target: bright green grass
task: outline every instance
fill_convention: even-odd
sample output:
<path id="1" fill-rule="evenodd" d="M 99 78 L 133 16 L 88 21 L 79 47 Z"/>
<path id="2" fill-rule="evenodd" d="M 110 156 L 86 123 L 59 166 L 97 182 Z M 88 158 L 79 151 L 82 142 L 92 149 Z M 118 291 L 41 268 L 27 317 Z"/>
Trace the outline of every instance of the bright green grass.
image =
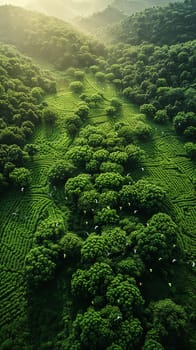
<path id="1" fill-rule="evenodd" d="M 47 182 L 47 174 L 56 161 L 62 160 L 71 142 L 66 133 L 64 124 L 66 118 L 72 114 L 80 100 L 78 95 L 72 94 L 68 87 L 69 83 L 61 73 L 53 71 L 58 81 L 58 94 L 47 96 L 46 100 L 49 106 L 57 112 L 59 118 L 56 126 L 49 128 L 43 125 L 36 131 L 33 141 L 39 148 L 39 152 L 28 165 L 32 174 L 32 184 L 30 189 L 23 194 L 19 192 L 8 192 L 2 199 L 0 205 L 0 233 L 1 241 L 0 252 L 1 280 L 2 286 L 0 290 L 0 326 L 12 322 L 18 317 L 24 317 L 26 313 L 26 303 L 24 297 L 23 271 L 25 262 L 25 258 L 32 245 L 32 239 L 37 226 L 44 217 L 50 216 L 56 219 L 62 215 L 66 219 L 67 210 L 60 195 L 56 205 L 52 197 Z M 133 176 L 136 180 L 144 176 L 150 181 L 154 181 L 166 189 L 174 207 L 177 218 L 183 229 L 179 237 L 180 244 L 188 250 L 195 252 L 194 242 L 196 209 L 195 195 L 192 181 L 194 174 L 194 166 L 186 157 L 182 143 L 176 137 L 170 125 L 166 126 L 158 126 L 151 121 L 145 121 L 153 127 L 154 133 L 153 140 L 139 145 L 146 151 L 144 166 L 144 173 L 141 168 L 133 171 Z M 109 100 L 113 97 L 119 97 L 115 88 L 109 84 L 97 82 L 91 74 L 87 74 L 84 81 L 85 93 L 90 95 L 100 91 L 104 94 L 105 99 L 99 107 L 92 108 L 89 117 L 89 122 L 109 131 L 116 121 L 123 121 L 133 126 L 139 120 L 144 119 L 139 113 L 139 109 L 122 98 L 123 107 L 121 115 L 115 120 L 107 117 L 104 110 L 109 104 Z M 186 303 L 194 292 L 195 285 L 192 274 L 185 266 L 183 273 L 178 272 L 178 277 L 173 278 L 175 284 L 179 285 L 178 290 L 183 290 L 183 279 L 187 278 L 186 289 L 179 297 L 179 302 Z M 60 280 L 55 288 L 55 296 L 52 305 L 58 314 L 60 308 L 66 308 L 66 299 L 58 297 L 58 290 L 66 290 Z M 44 300 L 49 302 L 43 309 L 44 316 L 51 299 L 46 295 Z M 163 297 L 168 295 L 168 287 L 163 283 Z M 56 331 L 55 326 L 51 333 Z M 60 303 L 57 308 L 56 302 Z"/>

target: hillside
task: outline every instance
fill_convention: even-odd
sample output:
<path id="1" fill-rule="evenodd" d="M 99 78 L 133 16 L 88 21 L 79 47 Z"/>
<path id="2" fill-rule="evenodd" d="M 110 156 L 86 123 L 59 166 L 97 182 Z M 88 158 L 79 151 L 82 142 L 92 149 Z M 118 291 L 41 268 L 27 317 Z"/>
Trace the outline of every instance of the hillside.
<path id="1" fill-rule="evenodd" d="M 4 0 L 0 0 L 0 5 L 9 4 L 26 7 L 28 9 L 41 12 L 50 16 L 54 16 L 60 19 L 67 21 L 71 21 L 78 17 L 83 17 L 85 18 L 95 14 L 95 13 L 103 11 L 108 7 L 106 6 L 111 6 L 117 9 L 127 15 L 140 11 L 152 6 L 162 6 L 172 1 L 165 0 L 140 0 L 136 1 L 132 0 L 125 0 L 121 1 L 117 0 L 70 0 L 66 1 L 62 0 L 56 0 L 55 3 L 51 0 L 12 0 L 8 1 Z"/>
<path id="2" fill-rule="evenodd" d="M 116 44 L 107 46 L 88 37 L 61 20 L 11 6 L 0 6 L 0 195 L 0 350 L 196 350 L 195 322 L 196 300 L 195 257 L 196 180 L 195 163 L 196 159 L 195 48 L 196 41 L 190 0 L 181 5 L 174 4 L 162 9 L 151 9 L 151 28 L 157 28 L 160 19 L 167 21 L 172 18 L 174 30 L 169 37 L 166 29 L 159 41 L 169 40 L 167 45 L 143 41 L 141 32 L 137 45 L 131 45 L 124 39 Z M 131 17 L 149 24 L 149 11 Z M 190 27 L 184 26 L 184 39 L 182 43 L 182 22 L 178 14 L 184 14 L 185 24 L 188 16 Z M 121 28 L 122 39 L 129 37 L 124 22 L 115 28 Z M 106 11 L 108 21 L 111 13 Z"/>
<path id="3" fill-rule="evenodd" d="M 110 0 L 86 0 L 82 1 L 72 0 L 67 1 L 61 0 L 54 1 L 48 0 L 28 0 L 26 6 L 31 9 L 42 12 L 50 16 L 54 16 L 61 19 L 66 20 L 70 20 L 69 21 L 76 17 L 81 16 L 87 17 L 87 16 L 91 15 L 96 12 L 99 11 L 103 10 L 110 2 Z"/>
<path id="4" fill-rule="evenodd" d="M 21 167 L 21 171 L 28 153 L 23 152 L 24 147 L 31 137 L 36 127 L 40 122 L 45 109 L 42 100 L 45 93 L 54 93 L 56 90 L 56 84 L 48 72 L 44 72 L 29 59 L 21 55 L 13 48 L 7 45 L 0 45 L 0 69 L 1 73 L 0 84 L 0 105 L 1 111 L 0 126 L 0 146 L 1 150 L 0 161 L 0 191 L 2 191 L 16 180 L 10 178 L 10 174 L 14 171 L 15 167 Z M 25 186 L 21 183 L 21 187 Z"/>
<path id="5" fill-rule="evenodd" d="M 196 41 L 191 41 L 183 44 L 173 45 L 169 47 L 164 46 L 160 47 L 145 44 L 133 49 L 125 47 L 124 49 L 120 48 L 115 50 L 111 50 L 110 57 L 105 71 L 108 74 L 113 74 L 113 81 L 118 78 L 118 84 L 122 89 L 123 94 L 129 99 L 140 105 L 147 103 L 152 103 L 155 109 L 153 114 L 156 120 L 155 111 L 165 109 L 167 116 L 165 122 L 173 120 L 178 113 L 185 112 L 196 113 L 196 107 L 194 95 L 196 81 L 195 76 L 195 68 L 194 64 L 195 58 L 194 54 Z M 176 127 L 177 133 L 181 134 L 185 133 L 188 140 L 189 137 L 185 130 L 188 125 L 183 128 L 181 124 L 181 128 Z M 193 121 L 192 127 L 196 127 L 196 121 Z M 196 136 L 194 133 L 192 139 Z"/>
<path id="6" fill-rule="evenodd" d="M 112 6 L 113 6 L 120 10 L 124 13 L 128 15 L 130 15 L 137 12 L 140 12 L 148 8 L 156 6 L 165 6 L 172 2 L 178 2 L 175 0 L 136 0 L 138 1 L 132 0 L 113 0 L 112 2 Z M 180 0 L 178 0 L 179 3 Z M 183 0 L 181 0 L 182 3 Z"/>
<path id="7" fill-rule="evenodd" d="M 66 0 L 67 1 L 61 0 L 56 0 L 55 2 L 50 0 L 10 0 L 8 1 L 4 0 L 0 0 L 0 5 L 4 5 L 7 4 L 11 5 L 24 7 L 31 10 L 41 12 L 50 16 L 54 16 L 65 21 L 69 21 L 74 18 L 78 16 L 83 16 L 87 17 L 95 12 L 100 11 L 106 8 L 110 4 L 110 0 Z"/>
<path id="8" fill-rule="evenodd" d="M 78 32 L 69 24 L 55 18 L 32 12 L 27 10 L 12 6 L 2 6 L 0 9 L 0 41 L 12 44 L 29 55 L 46 61 L 55 65 L 62 69 L 64 69 L 70 66 L 87 66 L 95 63 L 96 55 L 104 55 L 104 46 L 101 44 L 91 40 Z"/>
<path id="9" fill-rule="evenodd" d="M 127 22 L 125 19 L 126 17 L 148 8 L 155 6 L 165 6 L 172 2 L 167 0 L 163 1 L 155 0 L 137 1 L 127 0 L 121 1 L 115 0 L 117 1 L 110 2 L 112 3 L 101 11 L 96 12 L 91 15 L 87 17 L 86 16 L 74 19 L 72 21 L 74 24 L 84 31 L 93 35 L 98 38 L 104 38 L 108 40 L 108 36 L 111 41 L 111 36 L 107 35 L 110 31 L 110 26 L 113 33 L 113 26 L 117 23 L 123 22 L 124 19 L 126 24 Z M 119 31 L 119 29 L 115 31 L 115 26 L 114 28 L 114 33 Z"/>
<path id="10" fill-rule="evenodd" d="M 20 345 L 20 348 L 35 349 L 69 349 L 79 343 L 81 349 L 92 346 L 90 335 L 93 330 L 94 347 L 105 350 L 113 341 L 124 349 L 129 349 L 130 337 L 123 338 L 123 326 L 128 334 L 134 334 L 131 339 L 136 344 L 142 340 L 142 334 L 147 337 L 145 343 L 156 342 L 150 332 L 158 332 L 149 314 L 150 329 L 148 334 L 145 330 L 146 324 L 145 317 L 134 306 L 134 319 L 128 328 L 129 316 L 126 305 L 128 301 L 132 305 L 132 297 L 127 301 L 125 297 L 116 305 L 115 301 L 123 293 L 134 293 L 138 307 L 142 307 L 144 298 L 149 306 L 152 301 L 158 306 L 158 300 L 171 298 L 191 312 L 191 291 L 194 287 L 192 278 L 191 257 L 186 257 L 187 267 L 183 265 L 184 258 L 180 247 L 185 247 L 190 253 L 193 232 L 189 234 L 181 230 L 181 221 L 193 227 L 194 217 L 193 201 L 194 189 L 190 180 L 193 175 L 194 169 L 183 149 L 183 144 L 177 140 L 170 126 L 159 126 L 154 132 L 154 124 L 142 117 L 137 108 L 120 97 L 112 85 L 98 80 L 92 73 L 86 74 L 83 81 L 84 97 L 70 91 L 74 73 L 71 69 L 62 77 L 58 72 L 54 73 L 58 83 L 58 93 L 46 96 L 45 101 L 58 117 L 55 124 L 40 124 L 32 141 L 38 151 L 26 164 L 30 170 L 32 179 L 30 186 L 24 193 L 9 191 L 1 200 L 2 242 L 3 285 L 1 297 L 3 302 L 2 309 L 1 342 L 5 349 L 6 343 L 14 350 Z M 148 246 L 143 246 L 141 239 L 151 224 L 154 233 L 153 225 L 161 225 L 162 235 L 172 233 L 173 249 L 161 241 L 161 234 L 149 236 Z M 183 350 L 191 348 L 187 338 L 173 337 L 166 341 L 161 337 L 166 349 L 171 349 L 171 343 Z M 126 191 L 142 192 L 142 197 L 129 205 Z M 121 105 L 121 112 L 115 117 L 107 113 L 111 104 L 117 105 L 117 100 Z M 184 310 L 174 304 L 167 304 L 180 318 L 184 325 Z M 102 328 L 97 330 L 96 319 L 102 324 L 107 323 L 106 331 L 112 333 L 106 341 Z M 141 124 L 153 133 L 153 138 L 144 139 L 140 131 Z M 85 321 L 87 337 L 84 341 L 80 328 Z M 119 317 L 119 323 L 114 325 L 110 317 Z M 166 213 L 156 217 L 157 207 Z M 189 212 L 189 216 L 184 216 L 184 206 Z M 24 334 L 19 335 L 20 326 L 25 330 Z M 188 191 L 188 196 L 185 201 L 182 196 Z M 173 265 L 171 261 L 174 257 L 178 262 Z M 154 200 L 146 202 L 149 195 Z M 164 262 L 158 260 L 160 255 L 164 258 Z M 26 282 L 29 292 L 25 295 Z M 174 232 L 178 232 L 178 244 Z M 64 185 L 66 181 L 66 191 L 64 196 Z M 164 219 L 168 223 L 164 229 Z M 156 243 L 161 250 L 156 251 Z M 171 265 L 175 273 L 170 272 Z M 134 332 L 137 326 L 137 338 Z M 82 102 L 83 97 L 89 102 Z M 126 127 L 126 134 L 121 128 Z M 88 284 L 83 286 L 87 278 Z M 106 293 L 108 301 L 104 301 Z M 86 186 L 81 193 L 82 186 Z M 127 176 L 128 170 L 131 176 Z"/>
<path id="11" fill-rule="evenodd" d="M 101 12 L 94 13 L 92 16 L 85 18 L 80 18 L 76 20 L 74 20 L 74 24 L 75 24 L 81 29 L 85 31 L 94 35 L 97 35 L 99 38 L 99 33 L 100 29 L 105 30 L 105 28 L 109 25 L 111 25 L 119 22 L 124 19 L 125 19 L 126 15 L 124 15 L 121 11 L 114 7 L 110 6 L 109 6 Z"/>
<path id="12" fill-rule="evenodd" d="M 184 42 L 195 39 L 196 27 L 196 6 L 195 1 L 187 0 L 182 3 L 172 3 L 166 7 L 162 7 L 150 9 L 146 9 L 143 13 L 138 13 L 131 16 L 120 24 L 112 27 L 109 30 L 108 35 L 113 43 L 123 42 L 128 44 L 137 45 L 143 42 L 148 42 L 160 45 L 166 44 L 170 45 L 179 42 Z"/>

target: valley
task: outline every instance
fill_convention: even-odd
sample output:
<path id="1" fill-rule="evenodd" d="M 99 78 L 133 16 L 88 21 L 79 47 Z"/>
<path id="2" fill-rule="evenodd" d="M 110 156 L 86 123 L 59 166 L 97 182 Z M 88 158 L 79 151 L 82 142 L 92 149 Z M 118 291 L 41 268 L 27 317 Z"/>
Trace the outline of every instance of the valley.
<path id="1" fill-rule="evenodd" d="M 196 155 L 195 140 L 196 123 L 195 112 L 195 8 L 192 0 L 188 0 L 147 10 L 125 18 L 121 11 L 122 21 L 118 20 L 119 1 L 112 2 L 118 12 L 105 10 L 106 18 L 101 11 L 83 21 L 88 31 L 92 28 L 96 39 L 81 32 L 62 20 L 12 6 L 0 6 L 0 242 L 0 350 L 194 350 L 196 342 L 194 327 L 196 309 L 195 296 L 196 289 L 195 268 L 196 245 L 195 240 L 196 197 L 195 192 L 196 175 L 195 164 Z M 98 11 L 110 2 L 93 3 L 91 7 Z M 152 6 L 155 2 L 140 1 L 142 8 Z M 102 28 L 108 40 L 99 38 Z M 89 15 L 81 1 L 79 8 Z M 134 1 L 123 1 L 124 8 Z M 144 29 L 153 21 L 149 31 Z M 171 22 L 177 24 L 170 30 Z"/>

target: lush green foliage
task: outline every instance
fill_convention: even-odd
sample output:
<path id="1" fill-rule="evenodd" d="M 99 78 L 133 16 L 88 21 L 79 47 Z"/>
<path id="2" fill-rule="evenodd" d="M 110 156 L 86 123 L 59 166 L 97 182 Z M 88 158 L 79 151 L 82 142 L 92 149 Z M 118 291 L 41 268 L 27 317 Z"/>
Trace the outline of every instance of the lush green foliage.
<path id="1" fill-rule="evenodd" d="M 195 24 L 196 22 L 195 4 L 194 0 L 187 0 L 182 3 L 181 2 L 171 3 L 166 7 L 155 7 L 152 9 L 147 9 L 141 13 L 137 13 L 126 19 L 119 25 L 112 27 L 111 31 L 113 39 L 117 42 L 124 42 L 130 44 L 137 45 L 143 42 L 153 43 L 159 45 L 168 44 L 170 45 L 179 42 L 184 42 L 195 39 L 195 35 L 196 29 Z M 176 26 L 172 25 L 176 22 Z"/>
<path id="2" fill-rule="evenodd" d="M 192 141 L 195 137 L 195 124 L 196 126 L 195 115 L 196 110 L 195 101 L 195 70 L 194 66 L 195 56 L 195 41 L 191 41 L 186 43 L 172 46 L 165 46 L 159 47 L 152 44 L 144 44 L 134 48 L 127 46 L 121 46 L 113 48 L 110 52 L 110 55 L 104 69 L 108 72 L 113 72 L 115 77 L 120 79 L 120 84 L 123 94 L 127 99 L 140 105 L 140 109 L 147 117 L 152 119 L 158 124 L 165 124 L 169 121 L 173 120 L 175 129 L 177 133 Z M 146 126 L 142 126 L 142 121 L 136 127 L 135 131 L 138 137 L 149 137 L 151 133 L 149 129 L 147 132 Z M 119 65 L 113 63 L 119 61 Z M 116 79 L 113 79 L 114 84 Z"/>
<path id="3" fill-rule="evenodd" d="M 83 29 L 84 30 L 93 34 L 99 34 L 99 30 L 111 24 L 117 23 L 124 19 L 126 16 L 120 10 L 112 6 L 109 6 L 102 11 L 95 13 L 87 18 L 79 18 L 79 20 L 76 20 L 76 25 L 77 23 L 78 27 Z"/>
<path id="4" fill-rule="evenodd" d="M 127 15 L 128 14 L 130 14 L 138 12 L 150 7 L 157 6 L 164 6 L 172 2 L 177 2 L 174 0 L 137 0 L 137 2 L 134 0 L 113 0 L 111 5 L 119 9 L 124 13 Z"/>
<path id="5" fill-rule="evenodd" d="M 40 14 L 31 12 L 26 10 L 11 6 L 0 6 L 0 40 L 4 42 L 16 45 L 30 55 L 34 57 L 38 57 L 56 65 L 61 68 L 67 68 L 71 66 L 80 67 L 88 66 L 95 63 L 95 55 L 103 55 L 105 50 L 103 45 L 88 39 L 79 33 L 71 26 L 60 20 Z"/>
<path id="6" fill-rule="evenodd" d="M 42 114 L 49 112 L 44 108 L 43 99 L 43 94 L 47 92 L 55 92 L 55 83 L 48 73 L 43 73 L 38 66 L 31 62 L 31 60 L 19 54 L 14 48 L 4 45 L 0 45 L 0 70 L 1 74 L 0 83 L 0 106 L 1 110 L 0 127 L 0 172 L 2 172 L 1 191 L 5 186 L 7 181 L 12 183 L 18 187 L 25 187 L 29 184 L 30 171 L 24 168 L 25 161 L 28 153 L 31 157 L 35 151 L 27 146 L 24 148 L 25 143 L 29 141 L 35 130 L 35 128 L 41 121 Z"/>
<path id="7" fill-rule="evenodd" d="M 191 75 L 185 84 L 179 76 L 185 68 L 193 74 L 194 42 L 186 44 L 162 48 L 146 45 L 135 48 L 120 46 L 109 50 L 108 59 L 92 57 L 96 64 L 86 62 L 92 67 L 87 71 L 71 68 L 65 73 L 50 70 L 57 80 L 58 92 L 52 94 L 48 84 L 55 84 L 47 73 L 42 73 L 36 66 L 12 49 L 4 47 L 2 62 L 15 58 L 18 65 L 14 67 L 14 73 L 23 64 L 16 78 L 23 82 L 20 92 L 24 101 L 11 99 L 11 112 L 7 100 L 2 106 L 1 130 L 5 130 L 7 125 L 26 129 L 23 144 L 5 143 L 1 145 L 0 173 L 0 190 L 9 182 L 13 181 L 20 189 L 12 187 L 2 196 L 0 205 L 1 237 L 0 258 L 2 286 L 1 291 L 0 344 L 2 349 L 23 350 L 45 349 L 60 350 L 79 350 L 92 349 L 103 350 L 170 349 L 189 350 L 195 349 L 193 290 L 195 208 L 194 203 L 194 164 L 188 157 L 194 158 L 194 143 L 187 143 L 185 147 L 172 130 L 172 124 L 165 118 L 173 119 L 176 132 L 186 138 L 194 136 L 194 82 Z M 11 84 L 13 79 L 12 63 L 2 65 L 2 96 L 10 97 L 15 91 Z M 76 79 L 83 87 L 83 95 L 71 92 L 69 86 Z M 115 116 L 111 117 L 105 112 L 111 107 L 115 109 Z M 25 117 L 29 101 L 34 112 Z M 138 108 L 130 104 L 131 99 L 141 105 L 141 115 Z M 166 63 L 169 75 L 159 75 Z M 174 78 L 170 77 L 174 61 L 177 67 Z M 151 97 L 146 98 L 146 89 L 152 84 Z M 60 28 L 57 24 L 55 38 L 61 39 Z M 44 47 L 52 47 L 52 35 L 46 42 Z M 31 81 L 31 67 L 37 80 Z M 57 50 L 60 59 L 66 58 L 61 51 Z M 171 93 L 165 92 L 165 88 L 173 89 Z M 50 18 L 51 34 L 54 29 Z M 148 66 L 153 67 L 154 73 L 149 69 L 147 76 Z M 170 58 L 165 62 L 165 52 Z M 42 82 L 47 77 L 47 87 Z M 28 185 L 29 171 L 32 179 Z M 20 124 L 21 114 L 25 120 Z M 43 33 L 43 22 L 39 29 Z M 176 103 L 182 98 L 183 104 Z M 170 112 L 174 105 L 175 113 Z M 21 103 L 25 113 L 20 110 Z"/>

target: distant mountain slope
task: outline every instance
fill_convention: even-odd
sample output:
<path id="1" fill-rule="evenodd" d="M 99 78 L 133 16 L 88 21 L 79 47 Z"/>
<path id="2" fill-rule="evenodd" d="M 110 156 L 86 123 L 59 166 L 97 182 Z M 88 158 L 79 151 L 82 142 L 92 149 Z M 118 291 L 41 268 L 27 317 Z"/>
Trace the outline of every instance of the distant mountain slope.
<path id="1" fill-rule="evenodd" d="M 55 0 L 57 1 L 49 0 L 29 0 L 28 6 L 30 9 L 39 11 L 65 20 L 70 20 L 75 17 L 82 16 L 86 17 L 94 13 L 94 12 L 103 10 L 111 1 L 112 0 L 83 0 L 85 1 L 79 0 Z"/>
<path id="2" fill-rule="evenodd" d="M 93 15 L 86 18 L 80 18 L 75 21 L 76 25 L 83 30 L 84 30 L 93 34 L 97 32 L 100 28 L 103 28 L 109 25 L 111 25 L 117 23 L 126 18 L 125 13 L 124 15 L 121 11 L 114 7 L 110 6 L 109 5 L 106 9 L 100 12 L 94 13 Z"/>
<path id="3" fill-rule="evenodd" d="M 167 44 L 171 45 L 180 42 L 185 42 L 189 40 L 194 40 L 196 37 L 196 4 L 195 0 L 187 0 L 183 3 L 172 3 L 165 7 L 159 7 L 151 9 L 146 9 L 144 12 L 133 15 L 118 25 L 109 29 L 109 34 L 113 41 L 114 42 L 122 42 L 135 45 L 141 44 L 143 42 L 148 42 L 160 45 Z"/>
<path id="4" fill-rule="evenodd" d="M 18 7 L 10 6 L 2 6 L 0 9 L 0 41 L 14 45 L 21 50 L 31 56 L 40 58 L 63 69 L 72 66 L 87 66 L 95 63 L 95 58 L 97 54 L 104 55 L 104 46 L 93 41 L 77 32 L 71 25 L 53 17 L 48 17 L 42 14 L 32 12 Z"/>
<path id="5" fill-rule="evenodd" d="M 182 1 L 184 0 L 113 0 L 112 2 L 112 6 L 117 8 L 118 9 L 119 9 L 126 14 L 132 14 L 136 12 L 142 11 L 147 8 L 155 6 L 163 6 L 167 5 L 172 2 Z"/>
<path id="6" fill-rule="evenodd" d="M 32 10 L 35 10 L 46 14 L 52 16 L 68 21 L 70 21 L 74 18 L 81 16 L 86 18 L 93 14 L 97 12 L 103 11 L 109 5 L 117 9 L 127 15 L 133 14 L 135 12 L 144 10 L 146 8 L 159 5 L 160 6 L 166 5 L 170 2 L 179 1 L 183 0 L 54 0 L 56 1 L 50 0 L 0 0 L 0 5 L 11 4 L 15 6 L 22 6 Z"/>
<path id="7" fill-rule="evenodd" d="M 128 16 L 140 11 L 140 12 L 146 9 L 146 8 L 150 8 L 154 6 L 165 6 L 172 2 L 181 1 L 181 2 L 184 0 L 137 0 L 139 1 L 131 0 L 111 0 L 109 5 L 104 9 L 102 11 L 96 12 L 91 15 L 87 17 L 86 15 L 82 17 L 76 19 L 71 21 L 84 31 L 105 39 L 106 29 L 107 26 L 112 26 L 123 20 Z M 107 1 L 104 2 L 107 3 Z"/>

